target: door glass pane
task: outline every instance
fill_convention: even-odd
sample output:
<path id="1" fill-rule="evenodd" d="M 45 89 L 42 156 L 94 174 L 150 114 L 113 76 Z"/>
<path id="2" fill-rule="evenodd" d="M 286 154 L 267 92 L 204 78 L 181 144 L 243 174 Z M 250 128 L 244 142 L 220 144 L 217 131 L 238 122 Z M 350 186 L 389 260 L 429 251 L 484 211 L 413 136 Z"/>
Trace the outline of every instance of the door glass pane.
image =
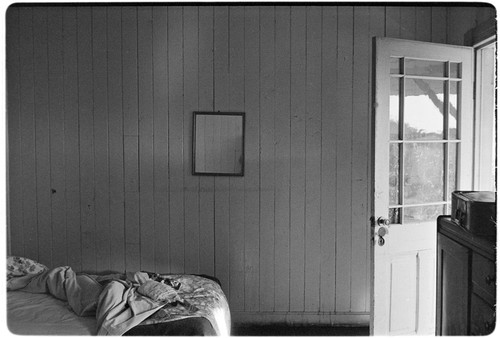
<path id="1" fill-rule="evenodd" d="M 391 58 L 390 61 L 390 73 L 393 74 L 401 74 L 401 64 L 403 59 L 399 58 Z"/>
<path id="2" fill-rule="evenodd" d="M 404 116 L 405 125 L 404 134 L 404 139 L 443 139 L 443 124 L 444 122 L 443 115 L 445 111 L 444 99 L 445 87 L 445 82 L 440 80 L 407 79 L 405 91 Z"/>
<path id="3" fill-rule="evenodd" d="M 414 222 L 418 222 L 435 221 L 439 215 L 445 214 L 445 205 L 431 205 L 429 206 L 408 207 L 404 208 L 404 216 L 403 223 Z"/>
<path id="4" fill-rule="evenodd" d="M 448 156 L 448 189 L 447 193 L 446 200 L 451 200 L 451 193 L 456 190 L 457 190 L 456 170 L 457 164 L 457 148 L 458 148 L 456 143 L 450 143 L 448 146 L 449 151 Z"/>
<path id="5" fill-rule="evenodd" d="M 442 201 L 444 192 L 444 149 L 442 143 L 412 143 L 405 144 L 404 151 L 404 188 L 403 186 L 405 204 L 416 204 Z"/>
<path id="6" fill-rule="evenodd" d="M 399 140 L 399 123 L 400 101 L 400 82 L 403 81 L 398 78 L 391 78 L 390 83 L 391 84 L 390 101 L 389 111 L 390 117 L 390 140 Z"/>
<path id="7" fill-rule="evenodd" d="M 389 211 L 389 216 L 390 224 L 401 224 L 401 208 L 390 208 Z"/>
<path id="8" fill-rule="evenodd" d="M 390 164 L 389 183 L 390 187 L 389 192 L 390 198 L 388 203 L 392 205 L 399 204 L 400 189 L 399 170 L 400 172 L 399 153 L 400 144 L 390 144 Z"/>
<path id="9" fill-rule="evenodd" d="M 446 76 L 446 62 L 437 61 L 419 60 L 406 59 L 405 72 L 406 75 L 434 76 L 442 77 Z"/>
<path id="10" fill-rule="evenodd" d="M 450 105 L 449 112 L 449 132 L 448 139 L 457 139 L 457 130 L 458 106 L 459 83 L 454 81 L 450 81 L 450 88 L 449 101 Z"/>
<path id="11" fill-rule="evenodd" d="M 453 78 L 461 78 L 461 64 L 459 63 L 450 62 L 450 77 Z"/>

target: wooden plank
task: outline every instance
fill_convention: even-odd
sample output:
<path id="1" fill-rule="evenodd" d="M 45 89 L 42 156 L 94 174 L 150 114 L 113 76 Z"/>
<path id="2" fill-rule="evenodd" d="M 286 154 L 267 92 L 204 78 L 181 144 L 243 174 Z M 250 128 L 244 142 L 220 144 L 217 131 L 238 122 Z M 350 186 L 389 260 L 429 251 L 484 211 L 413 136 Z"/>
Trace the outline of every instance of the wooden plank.
<path id="1" fill-rule="evenodd" d="M 259 78 L 258 72 L 259 66 L 259 11 L 257 7 L 245 6 L 244 14 L 245 18 L 245 103 L 246 124 L 245 147 L 246 166 L 245 171 L 245 208 L 244 213 L 245 223 L 245 311 L 258 311 L 260 302 L 259 289 L 259 178 Z"/>
<path id="2" fill-rule="evenodd" d="M 139 214 L 140 210 L 139 187 L 139 159 L 138 122 L 139 118 L 138 105 L 138 78 L 137 69 L 138 65 L 137 54 L 137 6 L 122 7 L 122 51 L 123 117 L 124 147 L 124 179 L 125 201 L 125 253 L 126 251 L 125 266 L 127 271 L 136 271 L 140 269 L 140 218 Z"/>
<path id="3" fill-rule="evenodd" d="M 61 266 L 68 265 L 67 250 L 66 217 L 65 213 L 66 205 L 65 182 L 65 156 L 64 133 L 65 128 L 64 117 L 64 89 L 63 56 L 63 21 L 62 8 L 49 8 L 48 13 L 48 70 L 49 74 L 48 83 L 49 87 L 50 143 L 51 206 L 52 224 L 53 231 L 52 244 L 52 262 L 53 266 Z"/>
<path id="4" fill-rule="evenodd" d="M 322 121 L 321 98 L 321 17 L 321 7 L 311 6 L 306 9 L 306 20 L 307 24 L 306 33 L 306 135 L 305 143 L 306 149 L 306 164 L 305 171 L 306 179 L 305 192 L 306 196 L 305 213 L 305 311 L 319 311 L 320 305 L 320 268 L 321 220 L 320 216 L 321 204 L 321 125 Z"/>
<path id="5" fill-rule="evenodd" d="M 276 26 L 275 30 L 276 38 L 276 65 L 275 74 L 276 88 L 275 121 L 274 125 L 275 131 L 275 152 L 274 156 L 275 168 L 275 248 L 274 264 L 276 277 L 274 281 L 275 302 L 274 307 L 275 311 L 288 311 L 290 302 L 290 230 L 290 159 L 291 155 L 290 122 L 291 99 L 290 94 L 291 85 L 290 80 L 290 44 L 290 6 L 275 6 Z"/>
<path id="6" fill-rule="evenodd" d="M 99 7 L 92 7 L 92 45 L 93 79 L 94 113 L 93 127 L 94 133 L 94 142 L 95 148 L 94 152 L 95 162 L 95 211 L 96 233 L 96 253 L 98 258 L 96 264 L 97 271 L 105 271 L 110 269 L 111 265 L 111 260 L 110 245 L 113 239 L 110 229 L 110 194 L 109 185 L 110 179 L 109 174 L 108 123 L 108 90 L 107 61 L 107 15 L 105 7 L 97 6 Z"/>
<path id="7" fill-rule="evenodd" d="M 183 156 L 183 113 L 183 91 L 183 44 L 182 46 L 183 37 L 182 28 L 183 16 L 182 7 L 178 6 L 168 7 L 168 65 L 169 75 L 168 79 L 169 91 L 169 141 L 168 145 L 169 155 L 169 174 L 170 230 L 170 256 L 171 272 L 180 273 L 184 272 L 184 221 Z"/>
<path id="8" fill-rule="evenodd" d="M 453 45 L 464 45 L 464 39 L 467 32 L 470 28 L 474 26 L 474 12 L 468 7 L 455 6 L 457 7 L 447 7 L 447 38 L 446 43 Z"/>
<path id="9" fill-rule="evenodd" d="M 447 39 L 447 11 L 446 7 L 433 6 L 431 9 L 431 24 L 432 42 L 441 43 L 446 43 Z"/>
<path id="10" fill-rule="evenodd" d="M 409 6 L 405 6 L 400 9 L 401 24 L 400 31 L 400 37 L 404 39 L 415 39 L 416 31 L 416 7 Z"/>
<path id="11" fill-rule="evenodd" d="M 431 12 L 432 14 L 432 8 L 430 7 L 418 6 L 420 7 L 416 7 L 416 29 L 415 27 L 416 33 L 416 40 L 430 42 L 432 39 L 431 35 L 432 19 Z"/>
<path id="12" fill-rule="evenodd" d="M 337 157 L 343 160 L 337 162 L 337 195 L 342 197 L 337 199 L 336 214 L 337 231 L 336 244 L 338 254 L 336 264 L 336 311 L 345 312 L 350 310 L 350 295 L 352 249 L 351 242 L 352 234 L 351 229 L 352 175 L 352 116 L 353 112 L 352 101 L 353 90 L 352 92 L 353 30 L 353 7 L 339 7 L 338 14 L 338 82 L 343 84 L 338 89 L 338 101 L 337 130 Z"/>
<path id="13" fill-rule="evenodd" d="M 274 8 L 262 6 L 260 10 L 260 127 L 260 196 L 260 241 L 260 293 L 261 297 L 260 306 L 260 311 L 273 311 L 274 307 L 274 230 L 274 181 L 275 177 L 274 158 L 274 124 L 275 104 L 274 100 L 275 62 L 275 55 Z"/>
<path id="14" fill-rule="evenodd" d="M 355 38 L 353 49 L 353 93 L 365 93 L 361 95 L 357 95 L 353 102 L 352 137 L 353 141 L 352 148 L 352 193 L 351 226 L 352 230 L 351 291 L 351 311 L 358 312 L 370 311 L 368 299 L 369 292 L 367 282 L 369 278 L 366 267 L 369 263 L 369 233 L 370 229 L 368 203 L 370 192 L 368 183 L 370 161 L 368 161 L 371 150 L 370 146 L 371 142 L 369 138 L 370 132 L 369 126 L 370 98 L 371 90 L 366 84 L 370 82 L 371 74 L 369 69 L 370 59 L 370 52 L 372 48 L 372 40 L 370 34 L 370 7 L 354 7 L 354 34 Z"/>
<path id="15" fill-rule="evenodd" d="M 245 246 L 244 229 L 244 210 L 245 206 L 244 193 L 245 177 L 230 177 L 230 225 L 229 232 L 230 256 L 229 271 L 230 301 L 230 307 L 235 311 L 240 311 L 244 310 L 244 290 L 245 273 L 244 250 Z M 243 110 L 245 101 L 244 92 L 245 85 L 244 78 L 244 63 L 245 59 L 244 50 L 244 38 L 245 34 L 244 27 L 245 18 L 243 6 L 231 6 L 229 9 L 229 28 L 230 34 L 229 39 L 229 110 L 239 112 Z"/>
<path id="16" fill-rule="evenodd" d="M 80 192 L 79 137 L 74 137 L 79 134 L 78 103 L 78 62 L 77 28 L 76 7 L 63 7 L 63 33 L 64 79 L 64 134 L 65 156 L 65 180 L 66 202 L 67 242 L 66 246 L 68 258 L 68 265 L 77 271 L 82 269 L 82 248 L 80 227 L 81 223 L 80 196 Z"/>
<path id="17" fill-rule="evenodd" d="M 213 45 L 213 15 L 214 8 L 211 6 L 203 6 L 199 8 L 199 43 L 198 47 L 199 53 L 199 111 L 211 111 L 214 109 L 213 66 L 213 55 L 212 51 Z M 214 177 L 200 177 L 200 238 L 204 238 L 200 243 L 200 272 L 206 274 L 214 274 L 215 270 L 214 259 Z"/>
<path id="18" fill-rule="evenodd" d="M 385 16 L 385 26 L 386 24 L 385 33 L 385 37 L 396 38 L 400 38 L 400 32 L 401 24 L 400 11 L 401 7 L 395 6 L 387 6 Z"/>
<path id="19" fill-rule="evenodd" d="M 139 271 L 141 268 L 141 257 L 140 244 L 141 240 L 140 223 L 140 198 L 138 190 L 138 185 L 130 185 L 130 181 L 136 179 L 139 170 L 137 161 L 139 148 L 138 143 L 138 136 L 124 135 L 124 161 L 125 181 L 129 183 L 125 188 L 125 253 L 126 271 Z"/>
<path id="20" fill-rule="evenodd" d="M 229 294 L 229 188 L 229 178 L 221 176 L 215 178 L 214 206 L 215 236 L 215 273 L 222 285 L 223 290 Z M 214 9 L 214 41 L 213 45 L 214 51 L 214 111 L 227 111 L 229 106 L 229 85 L 228 62 L 229 47 L 228 44 L 229 39 L 228 22 L 228 6 L 216 6 Z M 216 149 L 222 150 L 220 138 L 216 136 Z M 221 129 L 222 134 L 227 132 Z"/>
<path id="21" fill-rule="evenodd" d="M 153 53 L 152 46 L 153 40 L 152 27 L 152 7 L 148 6 L 139 6 L 138 11 L 138 98 L 139 122 L 139 147 L 140 199 L 141 265 L 141 269 L 148 271 L 154 271 L 155 267 L 155 235 L 154 212 L 154 170 L 153 165 L 154 161 L 153 142 L 154 119 L 153 114 Z"/>
<path id="22" fill-rule="evenodd" d="M 192 158 L 191 154 L 192 136 L 192 119 L 193 111 L 198 110 L 198 94 L 199 90 L 198 75 L 199 70 L 198 63 L 198 46 L 199 42 L 198 35 L 198 21 L 199 11 L 198 7 L 188 6 L 183 7 L 184 15 L 183 26 L 184 24 L 184 64 L 183 68 L 184 88 L 183 141 L 184 162 L 183 170 L 185 191 L 184 198 L 184 203 L 186 207 L 184 210 L 185 228 L 185 269 L 186 273 L 199 273 L 200 269 L 199 257 L 200 231 L 199 192 L 199 178 L 192 175 Z"/>
<path id="23" fill-rule="evenodd" d="M 169 197 L 168 192 L 169 188 L 168 171 L 168 152 L 164 150 L 168 149 L 169 130 L 168 125 L 168 95 L 164 94 L 168 92 L 167 54 L 167 7 L 163 6 L 153 8 L 153 57 L 155 61 L 153 63 L 153 93 L 154 97 L 153 108 L 154 112 L 153 116 L 154 136 L 153 150 L 154 154 L 154 212 L 156 241 L 155 246 L 155 265 L 156 271 L 161 273 L 170 271 L 170 258 L 168 246 L 169 240 Z"/>
<path id="24" fill-rule="evenodd" d="M 123 107 L 124 129 L 124 134 L 130 136 L 138 136 L 138 101 L 137 92 L 138 80 L 137 67 L 138 63 L 137 56 L 137 7 L 133 6 L 122 7 L 122 55 L 123 89 Z"/>
<path id="25" fill-rule="evenodd" d="M 337 160 L 336 154 L 337 150 L 335 133 L 336 127 L 335 109 L 338 101 L 337 92 L 339 84 L 337 82 L 337 7 L 324 7 L 323 11 L 322 48 L 322 95 L 321 100 L 322 110 L 321 176 L 321 239 L 320 246 L 321 250 L 320 281 L 320 311 L 327 312 L 334 310 L 336 294 L 335 290 L 336 250 L 335 231 L 337 226 L 335 217 L 336 211 L 336 179 L 335 175 Z"/>
<path id="26" fill-rule="evenodd" d="M 33 7 L 33 27 L 34 53 L 33 57 L 34 63 L 34 92 L 35 114 L 35 134 L 36 142 L 35 148 L 36 154 L 36 188 L 37 204 L 38 236 L 39 249 L 38 260 L 44 264 L 52 267 L 52 233 L 51 210 L 50 163 L 50 139 L 49 130 L 50 126 L 48 94 L 48 57 L 47 52 L 48 48 L 47 27 L 47 8 L 43 7 Z"/>
<path id="27" fill-rule="evenodd" d="M 108 126 L 109 130 L 108 135 L 109 161 L 109 191 L 110 195 L 109 208 L 109 223 L 110 231 L 114 239 L 110 241 L 110 269 L 114 271 L 125 271 L 125 234 L 124 227 L 125 221 L 124 216 L 125 212 L 124 207 L 124 168 L 123 135 L 122 96 L 122 40 L 121 8 L 112 6 L 107 8 L 107 70 L 108 82 L 107 86 L 108 100 Z"/>
<path id="28" fill-rule="evenodd" d="M 20 88 L 21 84 L 20 71 L 20 9 L 13 7 L 9 7 L 6 14 L 6 69 L 7 91 L 6 96 L 7 102 L 7 118 L 8 150 L 7 187 L 8 191 L 7 220 L 7 253 L 10 255 L 24 256 L 24 243 L 22 185 L 23 186 L 22 176 L 21 117 L 21 93 Z"/>
<path id="29" fill-rule="evenodd" d="M 29 258 L 37 260 L 39 255 L 38 232 L 36 181 L 36 155 L 35 122 L 34 82 L 33 37 L 32 33 L 33 27 L 33 8 L 20 8 L 20 60 L 20 94 L 21 130 L 22 184 L 23 220 L 23 229 L 25 233 L 24 248 L 24 254 Z"/>
<path id="30" fill-rule="evenodd" d="M 86 271 L 94 271 L 96 268 L 96 233 L 94 175 L 95 175 L 94 150 L 94 139 L 93 122 L 94 118 L 93 105 L 93 76 L 92 51 L 92 34 L 91 7 L 83 7 L 77 7 L 77 31 L 78 53 L 78 89 L 79 133 L 80 137 L 79 141 L 80 153 L 80 196 L 82 247 L 82 269 Z"/>
<path id="31" fill-rule="evenodd" d="M 304 227 L 305 217 L 305 151 L 305 137 L 306 85 L 306 15 L 304 7 L 292 7 L 291 16 L 291 129 L 291 149 L 293 149 L 293 155 L 291 159 L 290 200 L 290 251 L 290 311 L 303 311 L 305 304 L 305 278 L 304 274 L 305 268 L 305 231 Z"/>

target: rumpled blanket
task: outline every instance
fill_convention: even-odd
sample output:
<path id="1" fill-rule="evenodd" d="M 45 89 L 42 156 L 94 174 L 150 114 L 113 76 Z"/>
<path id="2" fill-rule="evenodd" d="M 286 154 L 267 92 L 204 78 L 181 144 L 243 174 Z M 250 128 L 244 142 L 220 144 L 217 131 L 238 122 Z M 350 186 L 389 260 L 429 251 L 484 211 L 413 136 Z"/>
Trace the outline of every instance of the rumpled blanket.
<path id="1" fill-rule="evenodd" d="M 137 291 L 147 281 L 151 281 L 149 274 L 142 272 L 130 273 L 123 279 L 75 273 L 70 267 L 66 266 L 48 270 L 38 274 L 15 277 L 7 281 L 7 289 L 36 293 L 47 293 L 63 301 L 67 301 L 73 311 L 80 316 L 95 316 L 97 320 L 97 335 L 121 335 L 136 326 L 166 322 L 191 317 L 204 317 L 209 320 L 218 335 L 229 335 L 230 321 L 230 315 L 227 301 L 219 285 L 208 279 L 199 276 L 189 275 L 162 275 L 162 277 L 174 281 L 179 287 L 176 291 L 175 297 L 161 297 L 153 299 Z"/>

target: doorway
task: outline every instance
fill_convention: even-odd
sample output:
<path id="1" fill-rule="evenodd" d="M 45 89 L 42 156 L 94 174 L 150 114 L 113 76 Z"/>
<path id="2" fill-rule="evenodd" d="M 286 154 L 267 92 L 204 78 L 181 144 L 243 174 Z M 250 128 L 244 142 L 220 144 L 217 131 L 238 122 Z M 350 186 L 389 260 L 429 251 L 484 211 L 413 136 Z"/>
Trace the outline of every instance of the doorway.
<path id="1" fill-rule="evenodd" d="M 372 233 L 372 264 L 373 270 L 370 333 L 376 335 L 435 334 L 436 217 L 450 212 L 451 192 L 455 190 L 467 190 L 472 188 L 473 128 L 473 49 L 469 47 L 455 46 L 396 39 L 378 38 L 375 42 L 375 106 L 374 191 Z"/>

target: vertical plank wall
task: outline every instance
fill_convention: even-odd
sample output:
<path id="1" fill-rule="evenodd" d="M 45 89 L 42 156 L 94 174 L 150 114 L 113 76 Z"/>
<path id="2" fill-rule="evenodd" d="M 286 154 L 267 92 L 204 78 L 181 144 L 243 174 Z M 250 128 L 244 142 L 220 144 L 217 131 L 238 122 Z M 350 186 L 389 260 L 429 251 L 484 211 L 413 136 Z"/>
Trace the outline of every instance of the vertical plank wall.
<path id="1" fill-rule="evenodd" d="M 219 278 L 228 297 L 234 321 L 283 321 L 305 323 L 367 323 L 369 308 L 369 241 L 370 193 L 372 37 L 383 36 L 443 43 L 463 44 L 463 34 L 495 13 L 492 8 L 431 7 L 307 6 L 13 6 L 7 11 L 8 205 L 8 253 L 33 258 L 49 266 L 70 265 L 76 270 L 95 271 L 154 270 L 160 272 L 212 274 Z M 245 177 L 200 177 L 191 175 L 191 121 L 193 111 L 234 111 L 246 113 Z"/>

